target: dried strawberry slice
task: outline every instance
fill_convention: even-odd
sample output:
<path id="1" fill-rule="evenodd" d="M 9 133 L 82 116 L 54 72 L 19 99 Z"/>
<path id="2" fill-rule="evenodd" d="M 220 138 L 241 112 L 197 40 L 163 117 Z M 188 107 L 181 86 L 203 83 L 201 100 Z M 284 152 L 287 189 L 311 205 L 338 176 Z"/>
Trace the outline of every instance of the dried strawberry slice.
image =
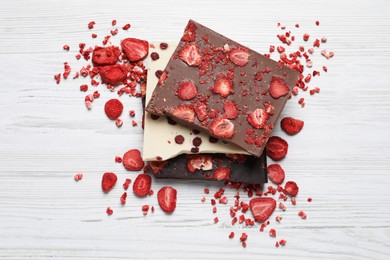
<path id="1" fill-rule="evenodd" d="M 232 49 L 230 53 L 229 58 L 235 65 L 240 66 L 244 66 L 248 63 L 250 55 L 248 49 L 241 47 L 233 49 Z"/>
<path id="2" fill-rule="evenodd" d="M 202 61 L 202 57 L 197 46 L 194 44 L 189 44 L 184 47 L 181 50 L 179 54 L 180 58 L 186 63 L 190 66 L 198 66 L 200 65 Z"/>
<path id="3" fill-rule="evenodd" d="M 183 100 L 190 100 L 194 98 L 197 94 L 197 89 L 193 82 L 190 81 L 180 82 L 178 89 L 177 90 L 178 97 Z"/>
<path id="4" fill-rule="evenodd" d="M 115 46 L 107 47 L 100 47 L 96 46 L 93 51 L 92 56 L 92 61 L 95 66 L 114 65 L 119 59 L 120 54 L 121 52 L 119 48 Z"/>
<path id="5" fill-rule="evenodd" d="M 267 171 L 269 179 L 274 183 L 278 185 L 282 183 L 284 183 L 283 182 L 285 178 L 285 173 L 284 171 L 279 164 L 272 164 L 267 167 Z"/>
<path id="6" fill-rule="evenodd" d="M 110 85 L 115 86 L 121 84 L 126 79 L 127 75 L 127 70 L 125 66 L 117 64 L 115 65 L 100 67 L 99 68 L 99 74 L 103 82 Z"/>
<path id="7" fill-rule="evenodd" d="M 104 108 L 106 114 L 108 118 L 112 120 L 116 120 L 122 114 L 123 110 L 123 104 L 117 99 L 111 99 L 107 101 Z"/>
<path id="8" fill-rule="evenodd" d="M 214 84 L 214 86 L 212 90 L 215 93 L 225 98 L 234 93 L 233 86 L 233 81 L 229 78 L 222 74 L 218 74 L 216 78 Z"/>
<path id="9" fill-rule="evenodd" d="M 279 77 L 273 76 L 270 85 L 269 92 L 272 98 L 277 99 L 288 94 L 289 93 L 289 89 L 287 85 L 283 79 Z"/>
<path id="10" fill-rule="evenodd" d="M 191 21 L 190 20 L 186 27 L 182 37 L 181 40 L 189 42 L 194 41 L 196 37 L 196 34 L 197 26 Z"/>
<path id="11" fill-rule="evenodd" d="M 285 185 L 284 189 L 287 195 L 291 196 L 292 197 L 296 197 L 299 191 L 299 188 L 297 184 L 293 181 L 288 181 Z"/>
<path id="12" fill-rule="evenodd" d="M 212 160 L 211 156 L 207 155 L 190 155 L 189 157 L 188 155 L 187 168 L 192 173 L 196 171 L 194 170 L 198 170 L 207 171 L 212 170 L 213 167 Z"/>
<path id="13" fill-rule="evenodd" d="M 158 202 L 162 210 L 167 213 L 171 213 L 175 210 L 176 206 L 177 196 L 177 190 L 170 186 L 164 186 L 159 190 L 157 194 Z"/>
<path id="14" fill-rule="evenodd" d="M 286 133 L 290 135 L 294 135 L 300 132 L 304 125 L 304 121 L 290 117 L 286 117 L 281 120 L 281 127 Z"/>
<path id="15" fill-rule="evenodd" d="M 224 138 L 228 139 L 232 138 L 235 132 L 234 124 L 228 119 L 221 118 L 218 118 L 214 119 L 210 126 L 210 133 L 216 137 Z"/>
<path id="16" fill-rule="evenodd" d="M 115 173 L 109 172 L 105 172 L 102 177 L 102 181 L 101 183 L 103 191 L 106 193 L 113 189 L 117 181 L 117 177 Z"/>
<path id="17" fill-rule="evenodd" d="M 263 109 L 257 109 L 248 115 L 247 119 L 250 124 L 255 128 L 258 129 L 264 128 L 265 124 L 266 125 L 268 118 L 269 117 L 267 112 Z"/>
<path id="18" fill-rule="evenodd" d="M 237 108 L 234 102 L 232 101 L 228 101 L 223 104 L 223 108 L 225 112 L 224 117 L 228 119 L 233 119 L 237 118 L 238 114 Z"/>
<path id="19" fill-rule="evenodd" d="M 144 59 L 147 55 L 149 51 L 149 45 L 147 41 L 134 38 L 127 38 L 123 40 L 122 40 L 121 44 L 122 50 L 126 55 L 126 57 L 130 60 L 128 61 L 135 62 Z"/>
<path id="20" fill-rule="evenodd" d="M 194 106 L 194 110 L 199 121 L 203 121 L 208 117 L 207 108 L 206 104 L 202 102 L 200 103 L 199 103 Z"/>
<path id="21" fill-rule="evenodd" d="M 269 138 L 269 139 L 266 146 L 266 154 L 272 159 L 277 161 L 282 159 L 286 156 L 288 149 L 288 143 L 283 139 L 277 136 L 273 136 Z"/>
<path id="22" fill-rule="evenodd" d="M 158 174 L 161 171 L 168 165 L 168 161 L 151 161 L 150 160 L 149 165 L 152 170 L 154 174 Z"/>
<path id="23" fill-rule="evenodd" d="M 276 206 L 276 201 L 272 198 L 254 198 L 250 200 L 249 206 L 252 213 L 256 221 L 261 222 L 263 222 L 267 220 L 273 212 Z"/>
<path id="24" fill-rule="evenodd" d="M 142 159 L 140 151 L 137 149 L 132 149 L 128 151 L 123 155 L 123 160 L 122 162 L 125 168 L 130 171 L 140 171 L 144 166 L 144 162 Z"/>
<path id="25" fill-rule="evenodd" d="M 230 175 L 231 171 L 230 168 L 226 167 L 218 167 L 215 171 L 213 175 L 213 179 L 215 179 L 219 181 L 225 180 L 229 180 L 230 179 Z"/>
<path id="26" fill-rule="evenodd" d="M 181 105 L 179 106 L 174 108 L 172 112 L 172 115 L 183 120 L 193 123 L 195 118 L 195 113 L 192 107 L 188 105 Z"/>
<path id="27" fill-rule="evenodd" d="M 149 193 L 151 186 L 151 178 L 149 175 L 145 174 L 139 174 L 135 180 L 133 186 L 133 191 L 135 194 L 136 195 L 140 197 L 145 197 Z"/>

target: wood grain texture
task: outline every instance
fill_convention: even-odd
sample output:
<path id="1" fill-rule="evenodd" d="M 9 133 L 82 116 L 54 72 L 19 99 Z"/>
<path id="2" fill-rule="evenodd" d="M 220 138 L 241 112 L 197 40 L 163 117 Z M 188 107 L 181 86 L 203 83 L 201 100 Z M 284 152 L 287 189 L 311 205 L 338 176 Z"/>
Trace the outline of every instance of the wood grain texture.
<path id="1" fill-rule="evenodd" d="M 236 1 L 114 1 L 44 1 L 2 1 L 0 12 L 0 119 L 0 259 L 239 259 L 388 259 L 390 252 L 390 139 L 388 135 L 390 124 L 390 76 L 388 64 L 390 57 L 390 3 L 384 0 L 370 1 Z M 135 173 L 126 172 L 112 160 L 130 148 L 142 148 L 142 130 L 126 124 L 120 129 L 109 123 L 102 110 L 107 95 L 94 103 L 92 111 L 86 111 L 82 101 L 84 95 L 76 90 L 82 81 L 67 81 L 58 86 L 54 84 L 53 75 L 62 70 L 62 61 L 68 61 L 77 69 L 82 63 L 73 60 L 77 44 L 84 39 L 90 44 L 101 42 L 92 40 L 86 26 L 91 19 L 97 22 L 95 31 L 100 36 L 107 33 L 112 19 L 117 19 L 119 25 L 129 22 L 133 25 L 129 33 L 120 32 L 117 39 L 127 36 L 134 36 L 151 40 L 174 40 L 180 37 L 183 27 L 190 17 L 260 52 L 265 52 L 270 44 L 277 44 L 276 25 L 279 21 L 291 27 L 299 21 L 301 28 L 297 33 L 309 32 L 314 37 L 328 36 L 328 45 L 336 54 L 334 59 L 327 61 L 322 58 L 314 61 L 329 66 L 329 73 L 312 82 L 321 88 L 321 94 L 308 98 L 304 109 L 299 108 L 295 99 L 289 101 L 283 114 L 305 119 L 305 129 L 292 139 L 276 128 L 276 133 L 287 139 L 290 145 L 288 157 L 281 163 L 290 179 L 296 180 L 301 187 L 297 207 L 286 210 L 282 225 L 276 225 L 279 237 L 289 241 L 285 248 L 273 248 L 274 240 L 254 229 L 245 229 L 249 236 L 247 249 L 242 248 L 237 240 L 226 238 L 232 229 L 239 236 L 244 229 L 229 227 L 228 207 L 218 207 L 219 224 L 213 224 L 211 206 L 200 203 L 205 184 L 215 191 L 220 185 L 193 181 L 154 180 L 154 191 L 167 184 L 176 186 L 179 195 L 177 209 L 171 217 L 159 211 L 144 217 L 139 206 L 143 204 L 157 205 L 155 196 L 140 201 L 129 192 L 128 204 L 124 207 L 119 206 L 120 187 L 107 194 L 102 194 L 99 186 L 102 172 L 115 171 L 121 183 L 127 176 L 134 179 Z M 137 120 L 141 119 L 141 105 L 139 100 L 122 97 L 126 105 L 136 110 Z M 85 178 L 76 184 L 71 177 L 77 172 L 85 172 Z M 298 208 L 308 213 L 308 219 L 302 222 L 296 214 Z M 108 205 L 113 207 L 115 214 L 108 218 L 104 211 Z M 70 53 L 63 52 L 61 46 L 66 43 L 73 47 Z M 318 19 L 322 25 L 316 28 L 313 22 Z M 307 197 L 313 197 L 311 205 L 305 201 Z M 228 189 L 229 198 L 234 194 Z"/>

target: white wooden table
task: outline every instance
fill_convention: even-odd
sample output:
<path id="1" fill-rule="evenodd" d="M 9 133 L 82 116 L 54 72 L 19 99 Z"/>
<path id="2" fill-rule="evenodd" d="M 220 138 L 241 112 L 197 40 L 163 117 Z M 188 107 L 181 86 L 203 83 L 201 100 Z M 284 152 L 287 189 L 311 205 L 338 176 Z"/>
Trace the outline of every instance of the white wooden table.
<path id="1" fill-rule="evenodd" d="M 235 1 L 89 1 L 16 1 L 1 1 L 0 22 L 0 259 L 229 259 L 390 259 L 390 84 L 390 3 L 386 1 Z M 137 174 L 126 172 L 122 166 L 113 162 L 115 155 L 121 155 L 128 149 L 142 147 L 142 129 L 131 127 L 128 118 L 121 130 L 111 123 L 103 113 L 104 101 L 111 97 L 106 91 L 103 98 L 95 102 L 91 111 L 86 110 L 82 101 L 84 94 L 77 90 L 82 81 L 67 80 L 57 87 L 52 76 L 62 70 L 62 61 L 70 61 L 76 70 L 82 63 L 75 63 L 76 45 L 83 40 L 93 43 L 86 27 L 91 19 L 97 22 L 95 32 L 101 36 L 109 31 L 111 19 L 118 19 L 118 26 L 130 22 L 133 26 L 127 33 L 121 32 L 116 39 L 132 36 L 152 40 L 176 40 L 190 17 L 260 52 L 266 52 L 269 44 L 277 44 L 278 21 L 291 27 L 299 22 L 303 31 L 328 37 L 328 45 L 336 54 L 333 60 L 328 61 L 329 73 L 317 80 L 321 93 L 307 99 L 305 109 L 298 108 L 297 98 L 288 103 L 284 114 L 305 119 L 304 132 L 294 137 L 287 137 L 277 128 L 276 133 L 287 139 L 290 145 L 288 157 L 282 163 L 288 179 L 297 181 L 300 187 L 297 206 L 288 208 L 280 225 L 272 221 L 280 239 L 287 239 L 287 245 L 281 249 L 273 247 L 275 240 L 253 228 L 229 227 L 228 207 L 218 206 L 219 224 L 214 224 L 210 205 L 199 203 L 206 185 L 214 192 L 221 185 L 190 181 L 154 180 L 153 187 L 156 192 L 163 185 L 172 185 L 179 191 L 177 209 L 171 217 L 161 213 L 154 195 L 143 200 L 135 198 L 130 191 L 126 207 L 120 207 L 119 196 L 123 191 L 119 186 L 107 195 L 101 193 L 100 180 L 103 171 L 117 172 L 121 184 L 126 177 L 134 178 Z M 142 115 L 139 100 L 122 97 L 127 106 L 136 109 L 138 122 Z M 156 213 L 143 216 L 140 207 L 144 204 L 156 205 Z M 249 234 L 247 249 L 240 245 L 238 238 L 243 230 Z M 76 172 L 85 172 L 84 179 L 76 184 L 72 177 Z M 295 214 L 300 208 L 307 213 L 308 219 L 303 221 Z M 107 206 L 114 208 L 114 214 L 109 217 L 104 213 Z M 61 47 L 66 43 L 74 48 L 66 54 Z M 231 230 L 236 232 L 236 238 L 230 241 L 227 237 Z M 321 22 L 320 28 L 313 25 L 316 19 Z M 306 203 L 307 197 L 313 197 L 313 203 Z M 228 189 L 227 194 L 231 198 L 234 192 Z"/>

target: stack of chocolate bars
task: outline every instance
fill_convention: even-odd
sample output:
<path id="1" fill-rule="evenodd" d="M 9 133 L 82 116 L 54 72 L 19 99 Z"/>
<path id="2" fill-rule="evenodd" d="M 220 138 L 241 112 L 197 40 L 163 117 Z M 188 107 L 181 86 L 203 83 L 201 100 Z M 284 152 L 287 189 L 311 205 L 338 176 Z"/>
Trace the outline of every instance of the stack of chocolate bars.
<path id="1" fill-rule="evenodd" d="M 267 182 L 265 146 L 282 111 L 299 76 L 298 72 L 280 64 L 190 19 L 179 43 L 152 43 L 146 91 L 143 159 L 149 162 L 150 170 L 156 177 L 167 178 L 197 179 L 239 182 L 258 184 Z"/>

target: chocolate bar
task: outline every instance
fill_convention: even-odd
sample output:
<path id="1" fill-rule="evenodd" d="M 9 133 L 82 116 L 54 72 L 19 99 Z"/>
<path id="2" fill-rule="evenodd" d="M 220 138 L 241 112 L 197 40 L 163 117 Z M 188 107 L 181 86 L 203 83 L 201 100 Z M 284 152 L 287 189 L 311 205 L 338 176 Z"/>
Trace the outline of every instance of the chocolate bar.
<path id="1" fill-rule="evenodd" d="M 263 153 L 260 158 L 241 154 L 196 154 L 180 155 L 165 161 L 155 161 L 149 162 L 149 168 L 147 172 L 152 173 L 159 178 L 192 179 L 199 180 L 222 181 L 242 182 L 245 183 L 256 184 L 267 183 L 267 166 L 265 153 Z"/>
<path id="2" fill-rule="evenodd" d="M 152 114 L 169 116 L 179 123 L 189 128 L 203 131 L 217 138 L 239 146 L 252 155 L 260 157 L 273 128 L 290 95 L 291 90 L 298 79 L 299 73 L 229 39 L 190 19 L 179 44 L 168 63 L 148 104 L 146 110 Z"/>

